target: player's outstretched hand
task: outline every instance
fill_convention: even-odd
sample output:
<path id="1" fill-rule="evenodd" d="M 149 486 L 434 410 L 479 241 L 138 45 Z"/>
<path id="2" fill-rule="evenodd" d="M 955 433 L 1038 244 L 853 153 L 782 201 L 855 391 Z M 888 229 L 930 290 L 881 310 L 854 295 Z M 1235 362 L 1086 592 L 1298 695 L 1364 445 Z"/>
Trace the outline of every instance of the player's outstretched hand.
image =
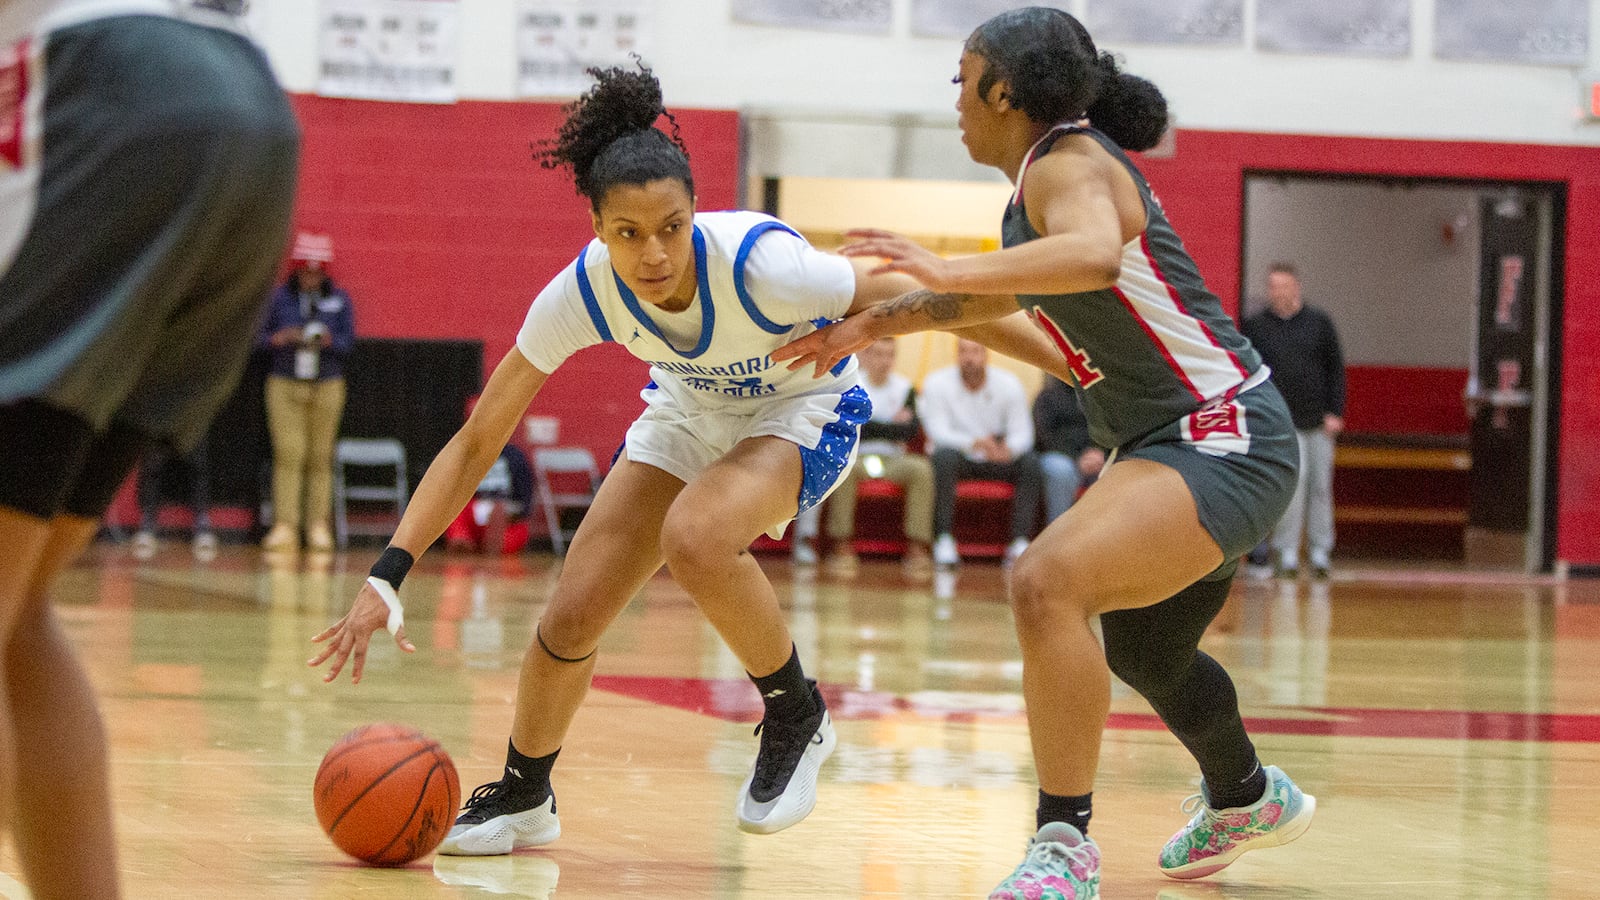
<path id="1" fill-rule="evenodd" d="M 331 659 L 332 664 L 322 679 L 326 682 L 333 682 L 353 655 L 354 659 L 351 671 L 351 683 L 359 683 L 362 676 L 370 640 L 373 633 L 386 628 L 390 614 L 390 608 L 370 583 L 364 583 L 351 609 L 344 617 L 324 631 L 312 638 L 313 643 L 326 643 L 320 652 L 308 661 L 308 666 L 317 667 Z M 402 623 L 394 632 L 394 640 L 403 652 L 414 653 L 416 649 L 406 636 Z"/>
<path id="2" fill-rule="evenodd" d="M 847 243 L 838 251 L 846 257 L 875 257 L 886 261 L 871 271 L 872 275 L 894 272 L 902 273 L 913 277 L 925 287 L 936 292 L 942 292 L 948 288 L 949 264 L 945 259 L 904 236 L 893 232 L 876 229 L 853 229 L 846 233 Z"/>
<path id="3" fill-rule="evenodd" d="M 815 365 L 813 377 L 818 379 L 830 371 L 840 360 L 871 345 L 877 338 L 869 329 L 869 314 L 859 313 L 812 332 L 773 351 L 770 355 L 775 362 L 791 360 L 787 369 L 796 370 L 808 365 Z"/>

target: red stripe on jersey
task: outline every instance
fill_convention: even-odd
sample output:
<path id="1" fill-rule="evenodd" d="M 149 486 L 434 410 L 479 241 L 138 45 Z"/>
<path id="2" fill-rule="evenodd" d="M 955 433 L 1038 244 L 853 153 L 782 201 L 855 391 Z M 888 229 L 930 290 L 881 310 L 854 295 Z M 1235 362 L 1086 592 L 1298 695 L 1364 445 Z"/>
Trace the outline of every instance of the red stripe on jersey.
<path id="1" fill-rule="evenodd" d="M 1207 323 L 1202 319 L 1189 313 L 1177 289 L 1171 284 L 1162 271 L 1155 256 L 1149 245 L 1148 229 L 1141 234 L 1141 250 L 1149 264 L 1151 271 L 1166 290 L 1177 309 L 1196 323 L 1213 346 L 1225 353 L 1242 378 L 1248 378 L 1249 373 L 1235 353 L 1223 347 Z"/>
<path id="2" fill-rule="evenodd" d="M 26 139 L 29 90 L 29 65 L 31 53 L 30 41 L 25 39 L 6 50 L 0 51 L 0 159 L 13 168 L 23 167 L 24 143 Z"/>
<path id="3" fill-rule="evenodd" d="M 1178 377 L 1196 400 L 1204 403 L 1206 399 L 1193 383 L 1186 372 L 1138 310 L 1135 303 L 1130 300 L 1120 287 L 1114 286 L 1110 289 L 1124 305 L 1134 320 L 1144 332 L 1152 345 L 1158 350 L 1170 368 Z"/>

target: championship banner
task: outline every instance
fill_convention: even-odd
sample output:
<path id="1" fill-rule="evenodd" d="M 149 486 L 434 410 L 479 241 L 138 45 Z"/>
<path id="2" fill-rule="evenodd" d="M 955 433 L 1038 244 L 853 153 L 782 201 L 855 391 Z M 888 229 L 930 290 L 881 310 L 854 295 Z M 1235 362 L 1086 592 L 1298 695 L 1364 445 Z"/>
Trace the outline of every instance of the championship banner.
<path id="1" fill-rule="evenodd" d="M 1518 0 L 1514 4 L 1498 0 L 1435 0 L 1435 53 L 1438 58 L 1572 66 L 1582 66 L 1588 61 L 1589 0 Z"/>
<path id="2" fill-rule="evenodd" d="M 1147 44 L 1242 45 L 1244 32 L 1243 0 L 1086 0 L 1084 23 L 1098 45 L 1103 47 L 1126 43 Z"/>
<path id="3" fill-rule="evenodd" d="M 889 34 L 892 22 L 891 0 L 732 0 L 732 17 L 735 22 L 759 25 L 781 26 L 872 34 Z"/>
<path id="4" fill-rule="evenodd" d="M 963 40 L 980 24 L 994 16 L 1023 5 L 1013 0 L 912 0 L 912 33 L 917 36 L 959 39 Z M 1069 0 L 1042 1 L 1030 5 L 1048 6 L 1071 11 Z"/>
<path id="5" fill-rule="evenodd" d="M 1259 49 L 1280 52 L 1392 58 L 1409 56 L 1411 48 L 1411 21 L 1410 0 L 1347 0 L 1339 4 L 1330 4 L 1323 0 L 1258 0 L 1256 15 L 1256 43 Z"/>
<path id="6" fill-rule="evenodd" d="M 643 0 L 519 0 L 516 16 L 518 62 L 517 91 L 520 96 L 577 96 L 594 84 L 586 69 L 593 67 L 633 66 L 630 55 L 636 53 L 649 65 L 648 23 L 654 3 Z"/>
<path id="7" fill-rule="evenodd" d="M 453 103 L 457 96 L 455 69 L 458 55 L 459 6 L 456 0 L 322 0 L 318 93 L 327 96 L 377 100 L 436 103 Z"/>

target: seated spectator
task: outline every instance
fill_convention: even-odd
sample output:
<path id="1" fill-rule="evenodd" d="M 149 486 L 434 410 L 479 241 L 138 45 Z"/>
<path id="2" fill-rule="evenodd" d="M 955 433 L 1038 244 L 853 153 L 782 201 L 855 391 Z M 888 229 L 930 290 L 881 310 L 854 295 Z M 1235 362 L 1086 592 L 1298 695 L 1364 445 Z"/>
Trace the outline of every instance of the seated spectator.
<path id="1" fill-rule="evenodd" d="M 862 426 L 858 458 L 852 470 L 827 501 L 827 535 L 832 544 L 824 567 L 833 575 L 844 578 L 854 575 L 859 564 L 853 546 L 858 486 L 862 478 L 882 478 L 901 486 L 905 491 L 903 526 L 908 545 L 901 564 L 907 578 L 925 582 L 932 574 L 930 547 L 932 534 L 933 468 L 927 456 L 907 451 L 907 442 L 917 437 L 920 429 L 916 413 L 915 390 L 909 379 L 893 371 L 896 349 L 894 338 L 882 338 L 859 353 L 862 386 L 872 400 L 872 418 Z M 796 521 L 795 562 L 804 565 L 815 561 L 815 550 L 807 543 L 816 533 L 815 507 Z"/>
<path id="2" fill-rule="evenodd" d="M 527 544 L 531 534 L 527 519 L 533 505 L 534 481 L 531 464 L 526 454 L 514 445 L 507 445 L 476 488 L 474 496 L 444 533 L 448 549 L 476 552 L 496 552 L 506 555 L 518 554 Z"/>
<path id="3" fill-rule="evenodd" d="M 1034 450 L 1034 430 L 1027 395 L 1019 379 L 1008 371 L 988 365 L 988 351 L 982 344 L 963 339 L 958 344 L 957 365 L 929 373 L 923 384 L 921 414 L 933 464 L 935 482 L 933 559 L 937 566 L 954 566 L 960 561 L 952 530 L 958 480 L 981 479 L 1010 482 L 1015 489 L 1010 540 L 1003 561 L 1011 565 L 1027 547 L 1037 515 L 1042 478 L 1038 457 Z"/>
<path id="4" fill-rule="evenodd" d="M 137 477 L 137 499 L 140 509 L 141 523 L 133 538 L 132 547 L 134 555 L 140 559 L 152 559 L 158 548 L 159 513 L 162 505 L 162 488 L 169 471 L 181 475 L 187 486 L 186 500 L 190 503 L 193 517 L 191 545 L 195 559 L 205 562 L 215 558 L 218 551 L 218 540 L 211 526 L 209 491 L 209 458 L 206 440 L 202 440 L 187 456 L 180 456 L 163 445 L 155 445 L 142 460 Z"/>
<path id="5" fill-rule="evenodd" d="M 1092 483 L 1104 466 L 1106 455 L 1104 450 L 1091 443 L 1087 419 L 1077 395 L 1072 387 L 1052 375 L 1046 375 L 1044 385 L 1034 401 L 1035 446 L 1042 470 L 1044 499 L 1047 522 L 1055 520 L 1071 506 L 1080 490 Z"/>

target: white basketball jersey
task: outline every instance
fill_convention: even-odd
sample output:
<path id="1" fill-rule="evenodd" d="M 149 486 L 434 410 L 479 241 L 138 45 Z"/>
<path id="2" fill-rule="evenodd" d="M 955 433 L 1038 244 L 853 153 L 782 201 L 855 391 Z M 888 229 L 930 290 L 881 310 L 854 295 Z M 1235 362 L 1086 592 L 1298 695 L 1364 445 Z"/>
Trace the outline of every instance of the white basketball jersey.
<path id="1" fill-rule="evenodd" d="M 743 211 L 696 214 L 692 236 L 697 280 L 697 298 L 682 312 L 666 313 L 639 300 L 614 271 L 605 244 L 596 239 L 537 297 L 517 338 L 518 347 L 537 368 L 550 373 L 575 350 L 603 342 L 616 342 L 650 365 L 651 380 L 677 403 L 721 410 L 809 394 L 841 393 L 857 383 L 854 356 L 843 361 L 826 377 L 813 379 L 811 366 L 793 371 L 769 358 L 771 351 L 845 314 L 854 294 L 854 273 L 847 259 L 813 249 L 784 223 L 763 214 Z"/>

